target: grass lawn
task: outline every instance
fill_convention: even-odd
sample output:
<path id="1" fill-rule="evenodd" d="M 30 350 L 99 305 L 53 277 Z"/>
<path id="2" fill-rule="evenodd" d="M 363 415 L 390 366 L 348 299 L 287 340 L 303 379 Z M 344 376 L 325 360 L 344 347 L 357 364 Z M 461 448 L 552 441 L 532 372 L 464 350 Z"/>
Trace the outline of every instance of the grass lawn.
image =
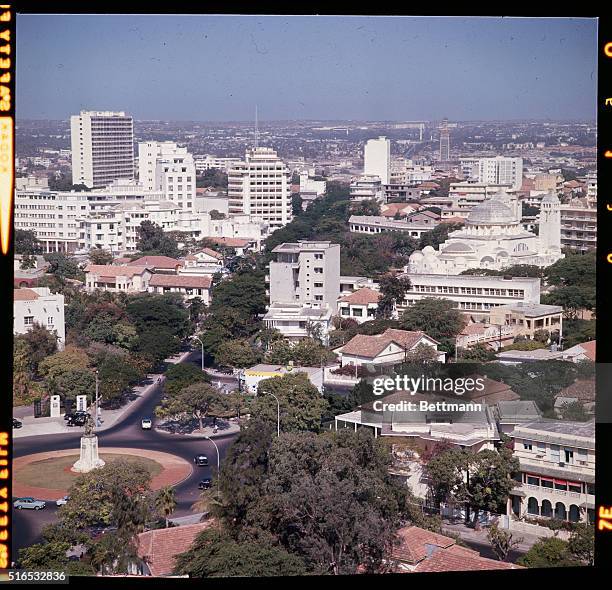
<path id="1" fill-rule="evenodd" d="M 71 486 L 79 474 L 70 471 L 70 467 L 79 459 L 79 453 L 72 455 L 51 458 L 31 463 L 13 473 L 14 481 L 26 485 L 51 489 L 66 490 Z M 101 453 L 99 457 L 108 463 L 118 460 L 124 460 L 130 463 L 140 463 L 148 470 L 152 478 L 162 472 L 162 465 L 155 461 L 150 459 L 132 455 Z"/>

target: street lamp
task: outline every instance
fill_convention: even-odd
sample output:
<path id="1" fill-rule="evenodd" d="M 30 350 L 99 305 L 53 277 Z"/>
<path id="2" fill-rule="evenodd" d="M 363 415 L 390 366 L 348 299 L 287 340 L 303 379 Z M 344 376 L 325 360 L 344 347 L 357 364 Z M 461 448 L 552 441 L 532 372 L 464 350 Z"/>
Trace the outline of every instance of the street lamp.
<path id="1" fill-rule="evenodd" d="M 201 370 L 204 371 L 204 348 L 203 343 L 200 338 L 194 336 L 193 339 L 198 341 L 201 345 Z"/>
<path id="2" fill-rule="evenodd" d="M 268 394 L 272 396 L 276 400 L 277 406 L 277 437 L 280 437 L 280 404 L 278 398 L 273 394 L 267 391 L 263 391 L 264 394 Z"/>
<path id="3" fill-rule="evenodd" d="M 210 441 L 214 446 L 216 450 L 217 456 L 217 477 L 220 471 L 220 460 L 219 451 L 218 447 L 212 438 L 208 436 L 204 436 L 205 439 Z"/>
<path id="4" fill-rule="evenodd" d="M 99 399 L 99 371 L 100 370 L 96 369 L 95 374 L 95 406 L 96 426 L 100 426 L 100 422 Z"/>

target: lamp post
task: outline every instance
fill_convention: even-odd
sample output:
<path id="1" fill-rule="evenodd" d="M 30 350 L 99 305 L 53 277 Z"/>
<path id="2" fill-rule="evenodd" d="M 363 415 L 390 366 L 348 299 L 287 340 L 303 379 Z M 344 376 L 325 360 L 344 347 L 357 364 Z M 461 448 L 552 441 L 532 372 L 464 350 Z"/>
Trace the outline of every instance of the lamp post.
<path id="1" fill-rule="evenodd" d="M 220 471 L 220 458 L 219 451 L 218 447 L 212 438 L 208 436 L 204 436 L 205 439 L 210 441 L 214 446 L 216 450 L 217 458 L 217 477 Z"/>
<path id="2" fill-rule="evenodd" d="M 99 399 L 99 371 L 100 370 L 96 369 L 95 374 L 95 410 L 96 422 L 96 426 L 100 425 Z"/>
<path id="3" fill-rule="evenodd" d="M 204 371 L 204 350 L 203 343 L 200 338 L 196 337 L 193 337 L 193 339 L 198 341 L 201 345 L 201 370 Z"/>
<path id="4" fill-rule="evenodd" d="M 276 400 L 277 406 L 277 437 L 280 437 L 280 404 L 278 398 L 273 394 L 267 391 L 265 391 L 262 393 L 271 395 Z"/>

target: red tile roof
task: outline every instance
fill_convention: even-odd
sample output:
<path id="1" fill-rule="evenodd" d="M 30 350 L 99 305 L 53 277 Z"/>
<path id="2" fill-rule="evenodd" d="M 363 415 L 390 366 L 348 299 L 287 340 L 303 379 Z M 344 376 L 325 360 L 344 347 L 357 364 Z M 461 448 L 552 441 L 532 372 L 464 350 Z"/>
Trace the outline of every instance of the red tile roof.
<path id="1" fill-rule="evenodd" d="M 148 531 L 138 534 L 138 556 L 146 562 L 152 576 L 167 576 L 172 574 L 175 566 L 176 556 L 188 550 L 197 536 L 211 525 L 211 520 L 207 522 Z"/>
<path id="2" fill-rule="evenodd" d="M 150 267 L 145 266 L 125 265 L 88 265 L 85 269 L 85 273 L 91 273 L 101 277 L 113 278 L 119 276 L 133 277 L 135 275 L 141 275 L 146 271 L 150 271 Z"/>
<path id="3" fill-rule="evenodd" d="M 201 238 L 217 244 L 229 247 L 245 247 L 250 244 L 252 240 L 240 238 L 232 238 L 210 237 Z"/>
<path id="4" fill-rule="evenodd" d="M 363 335 L 359 334 L 354 336 L 348 343 L 336 350 L 345 354 L 361 356 L 369 358 L 374 358 L 380 354 L 392 341 L 404 348 L 410 349 L 416 345 L 422 337 L 431 338 L 421 331 L 408 331 L 388 328 L 384 333 L 377 335 Z"/>
<path id="5" fill-rule="evenodd" d="M 524 569 L 517 565 L 482 557 L 477 551 L 457 545 L 455 539 L 414 526 L 401 528 L 397 533 L 399 543 L 392 549 L 392 560 L 413 566 L 412 572 L 433 572 L 512 569 Z M 395 572 L 406 572 L 406 570 L 398 567 Z"/>
<path id="6" fill-rule="evenodd" d="M 36 292 L 31 289 L 25 288 L 14 289 L 14 301 L 32 301 L 37 299 L 40 297 Z"/>
<path id="7" fill-rule="evenodd" d="M 223 259 L 223 255 L 216 251 L 210 248 L 203 248 L 194 253 L 195 254 L 203 253 L 208 255 L 218 260 L 222 260 Z"/>
<path id="8" fill-rule="evenodd" d="M 149 282 L 150 286 L 190 288 L 197 288 L 210 289 L 212 282 L 212 278 L 207 275 L 184 275 L 154 274 Z"/>
<path id="9" fill-rule="evenodd" d="M 382 293 L 369 288 L 365 287 L 359 289 L 354 292 L 339 299 L 339 302 L 344 302 L 352 304 L 364 305 L 369 304 L 378 303 Z"/>
<path id="10" fill-rule="evenodd" d="M 596 353 L 596 340 L 592 340 L 584 343 L 579 343 L 578 345 L 585 350 L 585 354 L 590 360 L 595 361 Z"/>
<path id="11" fill-rule="evenodd" d="M 183 264 L 179 260 L 165 256 L 143 256 L 127 264 L 130 266 L 147 266 L 152 268 L 175 269 Z"/>

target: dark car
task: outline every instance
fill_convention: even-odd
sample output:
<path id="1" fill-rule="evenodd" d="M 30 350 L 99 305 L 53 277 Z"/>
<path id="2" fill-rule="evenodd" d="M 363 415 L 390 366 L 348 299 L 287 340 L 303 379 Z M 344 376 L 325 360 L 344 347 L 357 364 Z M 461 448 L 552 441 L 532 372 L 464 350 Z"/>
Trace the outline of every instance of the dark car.
<path id="1" fill-rule="evenodd" d="M 69 420 L 79 417 L 84 417 L 86 418 L 90 416 L 89 412 L 83 411 L 76 411 L 72 412 L 67 412 L 64 416 L 64 420 L 68 421 Z"/>
<path id="2" fill-rule="evenodd" d="M 22 427 L 23 426 L 22 422 L 14 418 L 13 419 L 13 425 L 12 423 L 13 428 L 18 429 Z"/>
<path id="3" fill-rule="evenodd" d="M 67 424 L 67 426 L 71 427 L 78 426 L 83 426 L 86 424 L 88 417 L 87 415 L 83 415 L 79 414 L 68 419 Z"/>
<path id="4" fill-rule="evenodd" d="M 231 367 L 225 366 L 221 366 L 216 368 L 217 372 L 224 374 L 233 374 L 233 368 Z"/>
<path id="5" fill-rule="evenodd" d="M 212 483 L 212 479 L 210 478 L 203 478 L 198 484 L 198 489 L 203 490 L 209 489 L 211 487 Z"/>
<path id="6" fill-rule="evenodd" d="M 201 455 L 196 455 L 194 458 L 194 463 L 199 466 L 208 466 L 209 464 L 208 459 L 206 455 L 200 454 Z"/>

